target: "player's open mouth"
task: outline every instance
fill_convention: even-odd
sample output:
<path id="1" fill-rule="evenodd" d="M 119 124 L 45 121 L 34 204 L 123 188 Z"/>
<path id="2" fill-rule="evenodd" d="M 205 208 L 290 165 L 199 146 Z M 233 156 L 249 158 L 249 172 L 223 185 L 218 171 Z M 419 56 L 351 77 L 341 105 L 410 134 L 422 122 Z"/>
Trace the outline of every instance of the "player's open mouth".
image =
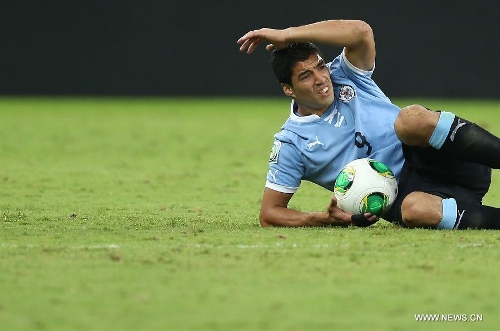
<path id="1" fill-rule="evenodd" d="M 319 94 L 327 94 L 329 90 L 329 88 L 330 87 L 327 86 L 323 87 L 323 88 L 319 90 Z"/>

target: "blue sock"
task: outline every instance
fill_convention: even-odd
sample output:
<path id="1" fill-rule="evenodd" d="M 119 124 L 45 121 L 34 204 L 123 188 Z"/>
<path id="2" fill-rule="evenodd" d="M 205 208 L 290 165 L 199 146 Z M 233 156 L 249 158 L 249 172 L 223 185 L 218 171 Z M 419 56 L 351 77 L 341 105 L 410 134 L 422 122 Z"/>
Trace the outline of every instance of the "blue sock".
<path id="1" fill-rule="evenodd" d="M 457 203 L 455 199 L 452 198 L 442 199 L 442 207 L 443 209 L 442 214 L 442 218 L 440 222 L 437 226 L 437 229 L 452 229 L 454 228 L 457 216 Z"/>
<path id="2" fill-rule="evenodd" d="M 429 140 L 429 144 L 436 149 L 440 149 L 444 143 L 447 137 L 454 120 L 456 116 L 452 113 L 443 111 L 440 114 L 439 119 L 435 128 Z"/>

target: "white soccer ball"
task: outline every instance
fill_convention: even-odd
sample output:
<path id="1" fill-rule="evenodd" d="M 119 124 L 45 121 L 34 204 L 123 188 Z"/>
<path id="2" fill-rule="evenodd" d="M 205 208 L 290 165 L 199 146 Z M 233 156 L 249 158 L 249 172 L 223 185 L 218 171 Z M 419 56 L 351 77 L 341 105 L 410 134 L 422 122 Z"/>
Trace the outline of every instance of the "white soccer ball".
<path id="1" fill-rule="evenodd" d="M 366 213 L 367 212 L 380 217 L 391 207 L 395 200 L 398 193 L 397 181 L 392 171 L 383 163 L 374 159 L 363 158 L 352 161 L 343 167 L 336 179 L 334 187 L 334 192 L 338 205 L 341 209 L 354 215 Z"/>

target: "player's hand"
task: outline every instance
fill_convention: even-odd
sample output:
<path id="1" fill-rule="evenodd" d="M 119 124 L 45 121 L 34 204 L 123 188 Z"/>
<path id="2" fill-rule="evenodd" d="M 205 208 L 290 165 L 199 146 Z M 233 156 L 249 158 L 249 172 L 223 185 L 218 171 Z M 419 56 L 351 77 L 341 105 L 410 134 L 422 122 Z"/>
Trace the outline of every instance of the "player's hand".
<path id="1" fill-rule="evenodd" d="M 344 211 L 338 207 L 336 198 L 332 195 L 331 201 L 327 209 L 332 225 L 341 226 L 346 226 L 353 225 L 363 227 L 369 226 L 375 223 L 379 220 L 379 217 L 370 213 L 366 213 L 357 215 L 353 215 Z"/>
<path id="2" fill-rule="evenodd" d="M 378 221 L 379 217 L 370 213 L 366 213 L 362 214 L 354 215 L 351 216 L 352 224 L 359 227 L 367 227 L 372 225 Z"/>
<path id="3" fill-rule="evenodd" d="M 338 207 L 337 203 L 337 199 L 333 195 L 330 202 L 330 203 L 327 209 L 327 213 L 328 213 L 330 221 L 330 224 L 336 226 L 348 226 L 352 224 L 351 215 L 352 217 L 352 215 L 344 211 Z"/>
<path id="4" fill-rule="evenodd" d="M 249 55 L 256 49 L 259 44 L 265 40 L 271 43 L 266 46 L 267 51 L 271 51 L 277 49 L 285 48 L 287 45 L 287 34 L 286 30 L 279 30 L 266 28 L 262 28 L 262 29 L 250 31 L 238 39 L 237 43 L 241 45 L 239 50 L 242 52 L 246 51 Z"/>

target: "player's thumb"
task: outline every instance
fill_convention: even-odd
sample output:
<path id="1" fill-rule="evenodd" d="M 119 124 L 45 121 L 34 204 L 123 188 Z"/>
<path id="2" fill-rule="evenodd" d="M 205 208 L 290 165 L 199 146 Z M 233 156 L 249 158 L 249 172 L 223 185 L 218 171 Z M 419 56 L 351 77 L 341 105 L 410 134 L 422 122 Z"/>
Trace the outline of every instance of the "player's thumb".
<path id="1" fill-rule="evenodd" d="M 266 46 L 266 50 L 268 51 L 272 51 L 276 48 L 275 47 L 273 44 L 269 44 Z"/>
<path id="2" fill-rule="evenodd" d="M 332 195 L 330 203 L 331 208 L 332 207 L 336 207 L 337 205 L 337 200 L 335 196 L 336 195 Z"/>

